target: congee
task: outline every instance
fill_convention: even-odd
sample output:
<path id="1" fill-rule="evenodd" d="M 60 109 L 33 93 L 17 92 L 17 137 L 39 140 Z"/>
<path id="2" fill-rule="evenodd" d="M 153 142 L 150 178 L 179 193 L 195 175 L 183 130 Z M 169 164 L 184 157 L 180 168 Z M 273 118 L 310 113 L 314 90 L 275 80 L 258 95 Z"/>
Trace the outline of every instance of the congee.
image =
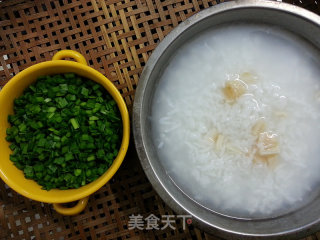
<path id="1" fill-rule="evenodd" d="M 320 178 L 320 149 L 318 145 L 320 141 L 320 58 L 315 47 L 291 33 L 271 26 L 243 24 L 235 24 L 208 29 L 181 46 L 171 58 L 161 76 L 153 98 L 151 122 L 153 141 L 162 164 L 171 178 L 182 191 L 195 201 L 209 209 L 228 215 L 239 217 L 267 217 L 279 215 L 301 207 L 318 193 L 317 188 Z"/>

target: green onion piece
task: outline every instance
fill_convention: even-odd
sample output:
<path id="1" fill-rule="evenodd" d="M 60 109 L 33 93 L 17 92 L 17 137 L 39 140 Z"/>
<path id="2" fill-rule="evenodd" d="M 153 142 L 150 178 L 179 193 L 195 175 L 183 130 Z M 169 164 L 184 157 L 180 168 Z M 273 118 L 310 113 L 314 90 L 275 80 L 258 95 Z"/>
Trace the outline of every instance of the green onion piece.
<path id="1" fill-rule="evenodd" d="M 83 87 L 81 89 L 81 94 L 87 97 L 88 97 L 89 91 L 87 88 Z"/>
<path id="2" fill-rule="evenodd" d="M 71 120 L 70 118 L 70 121 L 74 129 L 78 129 L 80 127 L 78 121 L 76 119 L 72 118 Z"/>
<path id="3" fill-rule="evenodd" d="M 89 117 L 90 122 L 91 121 L 95 121 L 100 119 L 99 118 L 95 116 L 93 116 Z"/>
<path id="4" fill-rule="evenodd" d="M 47 111 L 51 113 L 52 113 L 56 111 L 56 107 L 49 107 Z"/>
<path id="5" fill-rule="evenodd" d="M 65 160 L 68 161 L 74 159 L 73 154 L 71 153 L 67 153 L 65 156 Z"/>
<path id="6" fill-rule="evenodd" d="M 75 169 L 74 171 L 74 175 L 77 176 L 79 176 L 81 174 L 82 170 L 80 169 Z"/>
<path id="7" fill-rule="evenodd" d="M 32 178 L 34 174 L 32 166 L 28 166 L 28 164 L 24 169 L 24 173 L 27 179 L 28 178 Z"/>
<path id="8" fill-rule="evenodd" d="M 87 161 L 91 161 L 95 160 L 95 156 L 93 155 L 92 155 L 88 157 L 87 160 Z"/>

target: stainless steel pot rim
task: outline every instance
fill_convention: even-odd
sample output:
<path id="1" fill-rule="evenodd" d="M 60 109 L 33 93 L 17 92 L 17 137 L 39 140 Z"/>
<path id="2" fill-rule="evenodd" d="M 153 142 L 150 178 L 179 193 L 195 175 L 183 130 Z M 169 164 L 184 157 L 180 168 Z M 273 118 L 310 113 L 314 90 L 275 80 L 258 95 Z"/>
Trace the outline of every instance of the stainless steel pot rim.
<path id="1" fill-rule="evenodd" d="M 239 9 L 263 9 L 278 10 L 291 15 L 296 15 L 320 28 L 320 17 L 317 15 L 299 7 L 281 2 L 260 0 L 239 0 L 219 4 L 215 6 L 202 11 L 189 18 L 174 29 L 162 40 L 149 59 L 141 75 L 135 96 L 133 108 L 133 134 L 136 147 L 141 164 L 149 180 L 157 192 L 166 203 L 179 214 L 191 214 L 196 220 L 196 225 L 198 225 L 206 231 L 215 234 L 222 235 L 237 239 L 242 238 L 260 238 L 262 237 L 270 239 L 291 236 L 303 236 L 302 229 L 304 233 L 315 231 L 319 224 L 320 218 L 315 221 L 305 224 L 301 228 L 289 229 L 278 232 L 270 233 L 266 234 L 262 233 L 251 233 L 248 231 L 235 231 L 230 228 L 221 227 L 208 221 L 201 217 L 201 213 L 186 208 L 180 200 L 176 198 L 174 194 L 168 190 L 167 186 L 162 182 L 157 170 L 150 160 L 150 153 L 146 147 L 144 137 L 146 129 L 142 125 L 142 111 L 144 103 L 145 90 L 150 83 L 149 79 L 160 58 L 163 54 L 177 38 L 183 34 L 187 29 L 199 23 L 208 17 L 229 11 L 235 11 Z"/>

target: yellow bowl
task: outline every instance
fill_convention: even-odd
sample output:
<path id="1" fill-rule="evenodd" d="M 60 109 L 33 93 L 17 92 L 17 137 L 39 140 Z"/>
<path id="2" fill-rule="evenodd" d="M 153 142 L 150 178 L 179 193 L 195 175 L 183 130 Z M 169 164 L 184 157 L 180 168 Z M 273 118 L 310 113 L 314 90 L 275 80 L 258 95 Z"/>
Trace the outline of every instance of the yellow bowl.
<path id="1" fill-rule="evenodd" d="M 119 168 L 126 154 L 129 144 L 130 128 L 128 111 L 125 103 L 121 95 L 115 86 L 107 78 L 97 71 L 87 65 L 85 58 L 77 52 L 70 50 L 63 50 L 54 55 L 53 60 L 34 65 L 24 70 L 12 78 L 3 88 L 0 92 L 0 107 L 1 111 L 0 118 L 0 176 L 5 182 L 8 185 L 17 192 L 24 196 L 37 201 L 49 203 L 53 203 L 56 211 L 65 215 L 72 215 L 80 213 L 85 207 L 87 203 L 89 195 L 96 191 L 109 181 Z M 123 128 L 123 134 L 121 146 L 118 154 L 113 163 L 107 171 L 95 181 L 77 189 L 62 190 L 54 189 L 49 191 L 43 190 L 35 181 L 26 179 L 22 171 L 15 167 L 8 157 L 12 152 L 9 147 L 9 143 L 5 140 L 6 134 L 6 130 L 9 126 L 7 119 L 8 114 L 13 114 L 13 102 L 15 98 L 19 97 L 28 86 L 34 82 L 39 76 L 63 73 L 72 72 L 96 82 L 103 86 L 115 100 L 121 113 Z M 79 201 L 74 207 L 68 208 L 64 207 L 61 203 L 67 203 L 74 201 Z M 65 58 L 73 58 L 77 62 L 61 60 Z"/>

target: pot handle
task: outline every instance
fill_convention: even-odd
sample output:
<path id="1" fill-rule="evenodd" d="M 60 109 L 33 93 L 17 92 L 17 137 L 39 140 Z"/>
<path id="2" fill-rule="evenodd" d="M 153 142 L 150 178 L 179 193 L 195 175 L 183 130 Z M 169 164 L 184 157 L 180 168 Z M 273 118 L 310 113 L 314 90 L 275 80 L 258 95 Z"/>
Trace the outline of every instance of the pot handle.
<path id="1" fill-rule="evenodd" d="M 79 202 L 73 207 L 67 208 L 69 207 L 64 207 L 62 204 L 58 203 L 54 203 L 53 206 L 55 210 L 56 211 L 61 214 L 64 215 L 69 215 L 69 216 L 78 214 L 84 210 L 87 204 L 89 197 L 86 197 L 77 201 Z"/>
<path id="2" fill-rule="evenodd" d="M 66 58 L 72 58 L 77 62 L 82 64 L 87 65 L 87 63 L 83 55 L 76 51 L 70 50 L 61 50 L 54 55 L 52 59 L 53 61 L 58 60 L 62 60 Z"/>

